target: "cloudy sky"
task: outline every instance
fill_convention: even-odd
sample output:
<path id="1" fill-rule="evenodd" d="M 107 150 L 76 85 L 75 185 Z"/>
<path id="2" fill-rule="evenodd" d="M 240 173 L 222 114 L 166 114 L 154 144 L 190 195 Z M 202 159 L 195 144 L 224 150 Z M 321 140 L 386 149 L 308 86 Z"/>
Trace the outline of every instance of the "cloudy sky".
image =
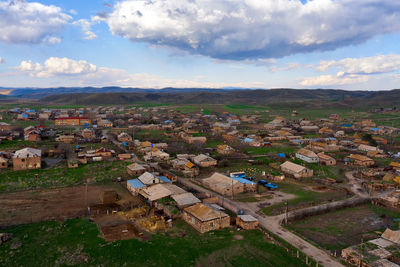
<path id="1" fill-rule="evenodd" d="M 171 86 L 178 87 L 231 87 L 272 88 L 284 87 L 297 88 L 339 88 L 353 90 L 361 89 L 376 90 L 400 88 L 400 1 L 388 0 L 183 0 L 84 0 L 38 0 L 34 1 L 14 0 L 0 0 L 0 87 L 111 86 L 158 88 Z"/>

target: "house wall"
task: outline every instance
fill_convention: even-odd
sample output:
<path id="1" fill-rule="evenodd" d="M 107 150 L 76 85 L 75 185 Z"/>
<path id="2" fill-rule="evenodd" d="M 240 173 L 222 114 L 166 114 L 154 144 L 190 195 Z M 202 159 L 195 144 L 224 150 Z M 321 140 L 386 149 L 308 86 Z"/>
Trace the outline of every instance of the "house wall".
<path id="1" fill-rule="evenodd" d="M 296 153 L 296 157 L 306 162 L 311 163 L 317 163 L 319 160 L 319 158 L 317 157 L 314 158 L 313 156 L 313 158 L 309 157 L 306 156 L 298 153 Z"/>
<path id="2" fill-rule="evenodd" d="M 13 169 L 16 170 L 38 169 L 41 168 L 41 157 L 30 157 L 26 158 L 13 158 Z"/>
<path id="3" fill-rule="evenodd" d="M 214 161 L 209 161 L 195 162 L 195 163 L 201 167 L 208 167 L 215 166 L 217 165 L 217 161 L 216 160 Z"/>
<path id="4" fill-rule="evenodd" d="M 241 217 L 236 217 L 236 225 L 237 225 L 243 229 L 246 230 L 256 229 L 258 226 L 258 221 L 252 222 L 244 222 L 244 221 L 239 218 Z"/>

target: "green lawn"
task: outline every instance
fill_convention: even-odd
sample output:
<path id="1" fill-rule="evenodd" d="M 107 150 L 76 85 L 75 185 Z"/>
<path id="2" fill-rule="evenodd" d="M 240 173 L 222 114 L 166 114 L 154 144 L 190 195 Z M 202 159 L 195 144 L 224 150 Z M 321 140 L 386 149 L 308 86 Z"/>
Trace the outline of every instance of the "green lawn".
<path id="1" fill-rule="evenodd" d="M 118 177 L 122 177 L 126 175 L 126 166 L 131 162 L 117 161 L 105 161 L 103 162 L 93 162 L 85 165 L 81 165 L 77 168 L 73 169 L 68 169 L 64 161 L 59 164 L 50 168 L 44 169 L 13 171 L 10 167 L 6 170 L 0 170 L 0 192 L 9 192 L 34 189 L 52 188 L 69 186 L 82 184 L 87 178 L 94 182 L 102 182 L 114 180 Z M 37 173 L 38 179 L 34 178 Z"/>
<path id="2" fill-rule="evenodd" d="M 206 266 L 210 265 L 223 266 L 306 266 L 302 261 L 288 254 L 284 248 L 271 243 L 265 239 L 264 235 L 259 230 L 237 232 L 229 229 L 200 234 L 183 222 L 175 222 L 175 227 L 169 233 L 160 233 L 152 235 L 150 240 L 145 242 L 134 239 L 106 243 L 100 236 L 97 226 L 84 219 L 73 219 L 62 223 L 56 222 L 47 222 L 20 226 L 8 228 L 4 231 L 13 234 L 13 239 L 0 247 L 0 266 L 64 266 L 68 265 L 91 266 Z M 13 249 L 9 248 L 13 244 L 20 243 L 20 247 Z M 235 236 L 242 236 L 236 239 Z"/>
<path id="3" fill-rule="evenodd" d="M 279 185 L 279 190 L 283 191 L 283 192 L 295 195 L 296 197 L 288 201 L 289 209 L 296 207 L 300 207 L 312 206 L 316 204 L 320 204 L 327 201 L 343 199 L 348 197 L 344 191 L 333 191 L 321 192 L 313 191 L 299 185 L 289 182 L 276 183 Z M 273 215 L 281 214 L 284 212 L 286 203 L 279 203 L 262 209 L 263 213 L 270 216 Z"/>
<path id="4" fill-rule="evenodd" d="M 276 154 L 280 153 L 293 154 L 295 150 L 295 148 L 294 147 L 286 146 L 272 146 L 268 147 L 250 147 L 245 150 L 246 153 L 249 154 L 259 155 L 275 153 Z"/>

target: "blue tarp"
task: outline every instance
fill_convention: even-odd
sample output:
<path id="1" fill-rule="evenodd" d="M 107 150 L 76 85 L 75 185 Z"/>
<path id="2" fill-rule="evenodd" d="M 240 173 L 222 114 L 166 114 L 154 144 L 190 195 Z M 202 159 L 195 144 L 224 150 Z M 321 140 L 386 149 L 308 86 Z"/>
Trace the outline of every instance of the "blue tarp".
<path id="1" fill-rule="evenodd" d="M 245 143 L 249 143 L 253 142 L 253 139 L 249 138 L 246 137 L 244 140 Z"/>
<path id="2" fill-rule="evenodd" d="M 285 158 L 286 157 L 284 153 L 278 153 L 278 157 L 283 158 Z"/>

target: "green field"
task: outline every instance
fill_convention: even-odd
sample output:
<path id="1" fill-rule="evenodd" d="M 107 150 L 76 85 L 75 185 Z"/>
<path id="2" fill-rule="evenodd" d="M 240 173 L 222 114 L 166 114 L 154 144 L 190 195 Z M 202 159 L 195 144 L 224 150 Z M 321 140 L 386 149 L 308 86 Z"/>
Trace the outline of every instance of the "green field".
<path id="1" fill-rule="evenodd" d="M 153 234 L 149 240 L 144 242 L 135 239 L 106 243 L 100 236 L 97 226 L 84 219 L 73 219 L 63 223 L 55 222 L 48 222 L 19 226 L 6 229 L 6 232 L 13 234 L 13 239 L 0 247 L 0 266 L 65 266 L 69 265 L 92 266 L 234 266 L 306 266 L 302 261 L 288 254 L 284 248 L 276 245 L 267 240 L 261 232 L 257 230 L 239 232 L 229 229 L 200 234 L 183 222 L 177 221 L 173 229 L 166 233 Z M 11 249 L 12 245 L 18 248 Z"/>
<path id="2" fill-rule="evenodd" d="M 296 207 L 302 207 L 313 206 L 324 202 L 343 199 L 349 197 L 344 190 L 335 190 L 323 192 L 314 191 L 309 189 L 304 186 L 299 185 L 294 183 L 285 181 L 285 182 L 276 183 L 279 185 L 279 190 L 283 191 L 283 192 L 295 195 L 296 197 L 288 201 L 289 209 Z M 281 214 L 285 211 L 285 207 L 286 203 L 279 203 L 265 208 L 261 210 L 268 216 Z"/>
<path id="3" fill-rule="evenodd" d="M 77 168 L 73 169 L 68 169 L 65 161 L 57 165 L 47 169 L 26 170 L 18 171 L 13 171 L 10 167 L 6 170 L 0 170 L 0 192 L 9 192 L 34 189 L 54 188 L 77 185 L 84 183 L 88 179 L 93 182 L 104 182 L 114 180 L 118 177 L 124 177 L 126 174 L 126 166 L 131 162 L 117 161 L 92 162 L 85 165 L 81 165 Z M 36 173 L 38 176 L 37 180 L 35 177 Z"/>
<path id="4" fill-rule="evenodd" d="M 346 208 L 319 215 L 311 216 L 298 221 L 292 222 L 287 227 L 296 232 L 307 239 L 328 250 L 335 250 L 339 253 L 341 249 L 360 243 L 362 239 L 367 240 L 380 237 L 375 231 L 383 232 L 388 227 L 394 230 L 398 229 L 398 224 L 392 220 L 400 217 L 400 213 L 392 211 L 386 208 L 367 204 L 359 206 Z"/>

